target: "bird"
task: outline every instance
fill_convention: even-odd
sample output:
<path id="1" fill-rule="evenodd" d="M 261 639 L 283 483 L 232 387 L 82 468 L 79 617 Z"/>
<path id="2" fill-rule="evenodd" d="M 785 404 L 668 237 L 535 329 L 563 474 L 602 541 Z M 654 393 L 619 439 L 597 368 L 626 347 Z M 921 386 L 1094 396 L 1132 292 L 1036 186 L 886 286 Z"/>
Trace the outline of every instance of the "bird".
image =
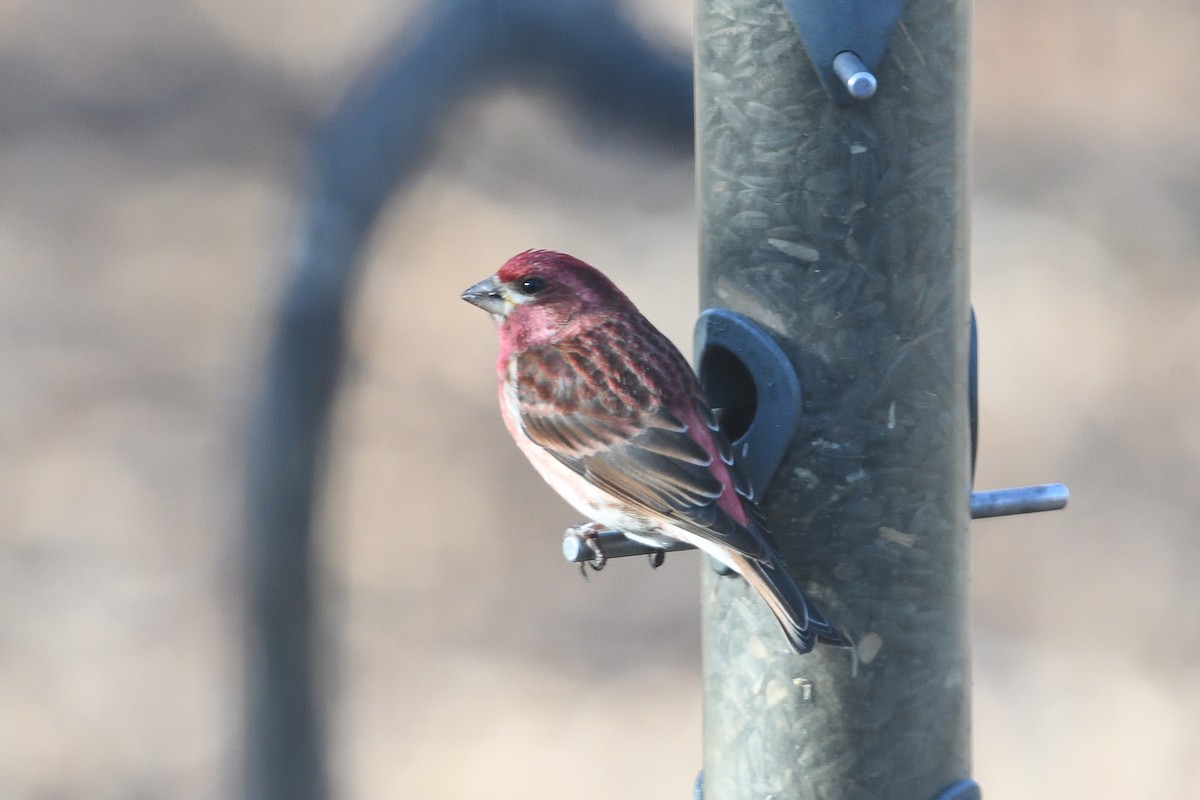
<path id="1" fill-rule="evenodd" d="M 497 325 L 499 342 L 497 365 L 500 410 L 508 432 L 542 478 L 591 523 L 579 527 L 593 541 L 601 528 L 612 528 L 654 549 L 681 541 L 698 548 L 746 579 L 778 620 L 794 652 L 807 654 L 818 641 L 843 648 L 850 642 L 801 591 L 774 546 L 752 492 L 698 380 L 684 356 L 603 273 L 573 256 L 549 250 L 527 250 L 508 259 L 497 272 L 464 290 L 462 299 L 486 311 Z M 604 555 L 594 543 L 599 567 Z"/>

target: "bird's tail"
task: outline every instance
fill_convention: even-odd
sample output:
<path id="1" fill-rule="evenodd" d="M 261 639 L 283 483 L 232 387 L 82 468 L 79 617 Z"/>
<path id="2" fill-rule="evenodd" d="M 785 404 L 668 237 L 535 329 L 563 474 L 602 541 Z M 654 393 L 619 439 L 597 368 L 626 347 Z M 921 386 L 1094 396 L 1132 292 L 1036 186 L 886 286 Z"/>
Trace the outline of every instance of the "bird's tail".
<path id="1" fill-rule="evenodd" d="M 740 557 L 736 566 L 749 583 L 764 600 L 779 622 L 794 650 L 800 654 L 809 652 L 817 641 L 839 647 L 850 647 L 851 641 L 835 628 L 815 605 L 809 601 L 779 559 L 772 554 L 766 561 Z"/>

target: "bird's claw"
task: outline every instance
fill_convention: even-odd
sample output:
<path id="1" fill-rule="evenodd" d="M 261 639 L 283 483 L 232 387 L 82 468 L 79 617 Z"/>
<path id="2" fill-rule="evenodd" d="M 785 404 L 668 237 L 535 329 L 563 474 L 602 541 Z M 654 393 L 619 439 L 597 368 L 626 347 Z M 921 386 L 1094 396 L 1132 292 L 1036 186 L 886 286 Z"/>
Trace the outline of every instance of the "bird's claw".
<path id="1" fill-rule="evenodd" d="M 600 571 L 606 566 L 608 558 L 600 544 L 598 533 L 607 529 L 603 526 L 593 522 L 575 526 L 568 529 L 568 533 L 579 537 L 592 553 L 594 557 L 584 562 L 580 562 L 580 572 L 586 578 L 585 564 L 591 567 L 593 571 Z"/>

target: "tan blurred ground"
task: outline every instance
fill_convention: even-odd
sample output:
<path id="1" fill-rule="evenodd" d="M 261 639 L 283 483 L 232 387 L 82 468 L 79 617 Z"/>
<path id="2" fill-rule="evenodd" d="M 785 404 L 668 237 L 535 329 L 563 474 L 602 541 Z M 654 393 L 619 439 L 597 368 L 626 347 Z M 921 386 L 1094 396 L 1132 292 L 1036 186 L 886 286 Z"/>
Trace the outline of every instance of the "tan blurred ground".
<path id="1" fill-rule="evenodd" d="M 224 798 L 236 793 L 239 740 L 239 477 L 245 423 L 281 274 L 297 142 L 376 45 L 412 11 L 410 2 L 7 0 L 0 16 L 0 798 Z M 461 112 L 432 166 L 384 216 L 373 244 L 354 328 L 354 353 L 337 425 L 335 476 L 323 514 L 336 784 L 344 798 L 684 798 L 700 762 L 695 556 L 672 557 L 660 573 L 621 563 L 586 585 L 558 556 L 558 530 L 574 517 L 533 478 L 499 425 L 492 394 L 493 332 L 456 294 L 514 251 L 536 245 L 570 250 L 607 269 L 672 337 L 687 343 L 695 309 L 691 165 L 620 133 L 587 136 L 534 99 L 509 91 Z M 1200 286 L 1199 9 L 1193 2 L 1005 2 L 981 3 L 976 13 L 974 299 L 982 324 L 982 488 L 1062 479 L 1074 490 L 1069 512 L 978 524 L 975 538 L 976 772 L 990 799 L 1200 797 L 1200 413 Z M 657 36 L 686 47 L 691 5 L 661 0 L 638 11 Z"/>

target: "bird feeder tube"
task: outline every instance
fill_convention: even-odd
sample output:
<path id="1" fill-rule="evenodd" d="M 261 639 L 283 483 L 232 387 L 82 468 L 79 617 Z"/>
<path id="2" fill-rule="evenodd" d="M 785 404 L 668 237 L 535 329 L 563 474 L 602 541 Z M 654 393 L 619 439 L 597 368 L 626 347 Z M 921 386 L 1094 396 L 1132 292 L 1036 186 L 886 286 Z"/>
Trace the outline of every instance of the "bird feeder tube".
<path id="1" fill-rule="evenodd" d="M 791 360 L 805 392 L 798 427 L 762 501 L 769 526 L 793 574 L 836 624 L 856 639 L 852 649 L 821 647 L 802 657 L 791 652 L 767 609 L 742 580 L 705 571 L 703 583 L 704 800 L 931 799 L 951 786 L 969 787 L 969 658 L 967 628 L 969 492 L 966 97 L 968 4 L 963 0 L 916 0 L 907 4 L 872 75 L 879 81 L 873 97 L 849 104 L 833 101 L 819 79 L 780 0 L 698 0 L 696 22 L 696 93 L 701 305 L 733 309 L 771 332 Z"/>

